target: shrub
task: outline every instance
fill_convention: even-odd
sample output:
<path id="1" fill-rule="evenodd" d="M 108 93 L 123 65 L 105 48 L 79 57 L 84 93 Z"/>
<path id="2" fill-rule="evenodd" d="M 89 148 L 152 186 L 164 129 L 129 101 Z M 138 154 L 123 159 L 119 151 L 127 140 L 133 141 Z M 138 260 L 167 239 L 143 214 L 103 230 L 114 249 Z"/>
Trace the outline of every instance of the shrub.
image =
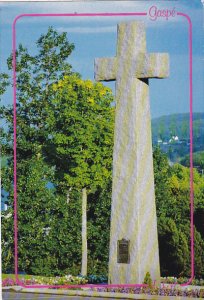
<path id="1" fill-rule="evenodd" d="M 151 276 L 149 272 L 147 272 L 144 279 L 143 283 L 148 285 L 150 288 L 152 285 L 152 281 Z"/>

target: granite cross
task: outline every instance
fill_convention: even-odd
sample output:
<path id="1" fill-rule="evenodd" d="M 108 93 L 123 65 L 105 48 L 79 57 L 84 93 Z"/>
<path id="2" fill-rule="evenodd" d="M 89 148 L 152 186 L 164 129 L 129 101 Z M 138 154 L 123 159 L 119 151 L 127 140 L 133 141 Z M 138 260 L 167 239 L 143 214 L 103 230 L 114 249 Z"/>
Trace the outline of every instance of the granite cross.
<path id="1" fill-rule="evenodd" d="M 110 58 L 99 58 L 95 59 L 95 79 L 98 81 L 116 81 L 116 107 L 113 163 L 113 177 L 110 244 L 109 263 L 109 283 L 114 284 L 132 284 L 142 283 L 147 272 L 150 272 L 151 279 L 159 281 L 160 275 L 158 243 L 153 168 L 151 130 L 151 122 L 149 98 L 149 91 L 148 78 L 163 78 L 168 76 L 169 68 L 169 61 L 168 54 L 162 53 L 146 53 L 146 44 L 145 27 L 143 22 L 135 22 L 121 23 L 118 25 L 117 48 L 117 53 L 116 57 Z"/>

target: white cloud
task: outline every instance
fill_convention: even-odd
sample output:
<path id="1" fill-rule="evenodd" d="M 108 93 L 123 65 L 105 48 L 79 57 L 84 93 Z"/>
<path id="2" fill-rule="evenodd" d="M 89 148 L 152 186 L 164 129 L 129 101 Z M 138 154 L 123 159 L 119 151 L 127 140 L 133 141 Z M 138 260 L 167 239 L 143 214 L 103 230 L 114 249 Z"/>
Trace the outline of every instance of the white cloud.
<path id="1" fill-rule="evenodd" d="M 60 27 L 56 29 L 61 32 L 62 32 L 77 33 L 83 34 L 92 33 L 101 33 L 116 32 L 116 26 L 104 26 L 102 27 Z"/>

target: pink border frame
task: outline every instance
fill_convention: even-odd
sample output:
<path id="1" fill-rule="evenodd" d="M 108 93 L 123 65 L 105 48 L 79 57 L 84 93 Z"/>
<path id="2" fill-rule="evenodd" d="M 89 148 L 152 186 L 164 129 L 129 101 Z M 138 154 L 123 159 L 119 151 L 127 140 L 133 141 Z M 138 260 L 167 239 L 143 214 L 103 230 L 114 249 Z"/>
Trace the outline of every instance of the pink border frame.
<path id="1" fill-rule="evenodd" d="M 144 12 L 139 13 L 78 13 L 72 14 L 68 13 L 60 14 L 21 14 L 16 17 L 13 22 L 12 27 L 12 41 L 13 63 L 13 110 L 14 118 L 13 116 L 14 138 L 14 239 L 15 273 L 15 278 L 17 283 L 21 286 L 25 288 L 75 288 L 86 287 L 93 288 L 95 287 L 100 288 L 104 288 L 111 287 L 109 288 L 120 287 L 138 287 L 147 286 L 144 284 L 122 284 L 88 285 L 61 285 L 57 286 L 53 285 L 25 285 L 19 280 L 18 275 L 18 237 L 17 204 L 17 160 L 16 155 L 17 151 L 16 126 L 17 122 L 16 111 L 16 48 L 16 24 L 19 19 L 23 17 L 61 17 L 65 16 L 70 17 L 94 17 L 99 16 L 103 17 L 118 16 L 147 16 L 148 14 Z M 181 284 L 181 286 L 185 286 L 190 284 L 194 277 L 194 217 L 193 213 L 194 209 L 193 177 L 193 105 L 193 84 L 192 80 L 193 76 L 192 63 L 192 23 L 190 17 L 186 14 L 177 11 L 177 15 L 184 17 L 187 19 L 189 27 L 189 70 L 190 74 L 189 79 L 190 110 L 190 213 L 191 225 L 190 229 L 191 235 L 191 277 L 187 283 Z"/>

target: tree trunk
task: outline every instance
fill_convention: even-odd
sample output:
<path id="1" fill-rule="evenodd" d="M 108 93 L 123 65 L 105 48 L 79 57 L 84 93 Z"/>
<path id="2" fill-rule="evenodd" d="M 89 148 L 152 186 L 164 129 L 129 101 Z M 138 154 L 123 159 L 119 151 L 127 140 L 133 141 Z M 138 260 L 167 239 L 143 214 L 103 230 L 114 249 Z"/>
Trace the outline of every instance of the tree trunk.
<path id="1" fill-rule="evenodd" d="M 87 192 L 86 188 L 83 188 L 82 191 L 82 260 L 81 271 L 81 275 L 86 276 L 87 274 Z"/>
<path id="2" fill-rule="evenodd" d="M 72 188 L 71 186 L 67 192 L 67 204 L 69 204 L 70 198 L 70 193 L 72 189 Z"/>

